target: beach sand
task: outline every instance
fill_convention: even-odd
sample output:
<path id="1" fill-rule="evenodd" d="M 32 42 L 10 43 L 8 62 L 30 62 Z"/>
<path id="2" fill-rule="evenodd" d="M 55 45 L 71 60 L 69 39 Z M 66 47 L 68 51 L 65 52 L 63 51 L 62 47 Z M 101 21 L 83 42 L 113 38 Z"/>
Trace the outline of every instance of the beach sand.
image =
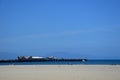
<path id="1" fill-rule="evenodd" d="M 8 66 L 0 66 L 0 80 L 120 80 L 120 65 L 10 65 Z"/>

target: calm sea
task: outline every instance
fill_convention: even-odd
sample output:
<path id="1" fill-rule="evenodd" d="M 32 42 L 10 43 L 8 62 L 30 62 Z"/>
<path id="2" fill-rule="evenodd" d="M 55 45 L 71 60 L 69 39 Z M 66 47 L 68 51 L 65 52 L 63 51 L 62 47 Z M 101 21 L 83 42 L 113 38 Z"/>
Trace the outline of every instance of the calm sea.
<path id="1" fill-rule="evenodd" d="M 89 60 L 84 62 L 80 61 L 56 61 L 42 62 L 10 62 L 0 63 L 0 65 L 120 65 L 120 60 Z"/>

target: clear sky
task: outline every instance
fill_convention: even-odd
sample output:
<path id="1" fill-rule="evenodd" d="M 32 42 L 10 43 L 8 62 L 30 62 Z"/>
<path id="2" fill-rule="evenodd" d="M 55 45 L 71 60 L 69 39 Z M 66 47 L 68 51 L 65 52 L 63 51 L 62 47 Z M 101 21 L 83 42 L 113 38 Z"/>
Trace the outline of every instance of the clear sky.
<path id="1" fill-rule="evenodd" d="M 120 59 L 120 0 L 0 0 L 0 59 L 3 58 L 11 58 L 20 55 L 50 56 L 53 55 L 60 57 L 75 58 L 79 58 L 84 57 L 92 59 Z"/>

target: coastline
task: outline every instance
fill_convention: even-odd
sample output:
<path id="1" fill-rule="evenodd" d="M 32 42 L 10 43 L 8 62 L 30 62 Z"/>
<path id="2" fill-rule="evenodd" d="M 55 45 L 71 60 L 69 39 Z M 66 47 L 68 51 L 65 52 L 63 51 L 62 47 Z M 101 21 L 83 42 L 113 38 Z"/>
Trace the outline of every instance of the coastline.
<path id="1" fill-rule="evenodd" d="M 4 65 L 0 66 L 0 80 L 120 80 L 120 75 L 119 77 L 120 71 L 120 65 Z"/>

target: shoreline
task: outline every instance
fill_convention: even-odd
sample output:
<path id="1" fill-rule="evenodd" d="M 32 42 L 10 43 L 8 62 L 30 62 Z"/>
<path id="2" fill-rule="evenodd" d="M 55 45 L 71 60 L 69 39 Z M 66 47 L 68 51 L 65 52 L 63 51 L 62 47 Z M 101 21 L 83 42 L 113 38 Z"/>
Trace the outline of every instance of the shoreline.
<path id="1" fill-rule="evenodd" d="M 120 75 L 119 77 L 120 71 L 120 65 L 3 65 L 5 66 L 0 66 L 0 80 L 120 80 Z"/>
<path id="2" fill-rule="evenodd" d="M 120 64 L 21 64 L 23 65 L 19 64 L 8 64 L 10 65 L 6 64 L 8 65 L 0 65 L 1 66 L 120 66 Z"/>
<path id="3" fill-rule="evenodd" d="M 71 66 L 69 65 L 74 66 L 120 66 L 120 64 L 16 64 L 12 63 L 14 64 L 1 64 L 0 66 L 58 66 L 56 65 L 63 66 Z"/>

